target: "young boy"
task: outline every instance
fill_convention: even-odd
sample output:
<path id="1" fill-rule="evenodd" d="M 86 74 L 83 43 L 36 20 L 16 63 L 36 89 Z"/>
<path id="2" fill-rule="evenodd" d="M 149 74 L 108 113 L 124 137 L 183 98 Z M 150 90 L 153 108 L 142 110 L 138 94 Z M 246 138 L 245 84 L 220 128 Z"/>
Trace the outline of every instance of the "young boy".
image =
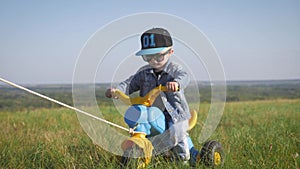
<path id="1" fill-rule="evenodd" d="M 169 91 L 167 92 L 162 92 L 156 99 L 152 106 L 158 107 L 165 115 L 167 129 L 173 129 L 173 134 L 171 134 L 171 140 L 173 140 L 174 146 L 173 150 L 176 155 L 176 159 L 184 161 L 188 161 L 190 158 L 190 150 L 193 146 L 187 132 L 188 120 L 191 117 L 188 105 L 184 95 L 184 90 L 187 86 L 189 82 L 189 75 L 180 65 L 172 62 L 170 58 L 174 51 L 172 39 L 168 31 L 162 28 L 154 28 L 142 33 L 141 40 L 142 49 L 136 53 L 137 56 L 141 56 L 144 61 L 148 63 L 148 64 L 142 67 L 133 75 L 126 80 L 120 83 L 117 88 L 127 94 L 130 94 L 134 92 L 139 91 L 140 96 L 144 96 L 154 88 L 160 85 L 166 86 Z M 105 92 L 106 97 L 111 98 L 115 89 L 111 88 Z M 181 125 L 175 126 L 180 123 Z"/>

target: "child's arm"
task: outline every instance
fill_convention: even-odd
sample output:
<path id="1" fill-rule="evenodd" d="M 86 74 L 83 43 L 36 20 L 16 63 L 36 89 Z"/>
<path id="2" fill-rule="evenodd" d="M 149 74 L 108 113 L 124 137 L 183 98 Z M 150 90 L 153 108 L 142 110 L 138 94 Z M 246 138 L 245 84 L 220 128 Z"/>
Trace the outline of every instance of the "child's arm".
<path id="1" fill-rule="evenodd" d="M 189 75 L 188 74 L 182 67 L 183 66 L 178 65 L 176 68 L 176 71 L 174 73 L 174 82 L 177 82 L 178 86 L 178 88 L 183 89 L 184 89 L 188 86 L 190 79 Z"/>
<path id="2" fill-rule="evenodd" d="M 114 96 L 113 95 L 113 94 L 116 90 L 117 89 L 126 94 L 127 95 L 129 95 L 134 92 L 139 90 L 138 79 L 139 78 L 136 73 L 135 75 L 131 76 L 127 79 L 119 84 L 117 87 L 118 88 L 108 88 L 105 93 L 105 96 L 109 98 L 118 98 Z"/>

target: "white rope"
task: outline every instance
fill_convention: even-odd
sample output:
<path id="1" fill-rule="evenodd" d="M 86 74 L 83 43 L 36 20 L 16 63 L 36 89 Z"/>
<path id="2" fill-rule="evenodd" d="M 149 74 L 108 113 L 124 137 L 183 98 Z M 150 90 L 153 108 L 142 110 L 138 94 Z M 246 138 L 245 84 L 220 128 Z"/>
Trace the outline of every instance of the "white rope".
<path id="1" fill-rule="evenodd" d="M 32 94 L 40 97 L 50 101 L 56 103 L 60 105 L 76 111 L 80 113 L 93 118 L 100 121 L 108 124 L 118 128 L 129 132 L 129 129 L 126 128 L 121 126 L 108 121 L 98 117 L 90 114 L 84 111 L 71 106 L 56 100 L 41 94 L 26 88 L 9 81 L 4 79 L 0 77 L 0 81 L 1 81 L 12 86 L 28 92 Z"/>

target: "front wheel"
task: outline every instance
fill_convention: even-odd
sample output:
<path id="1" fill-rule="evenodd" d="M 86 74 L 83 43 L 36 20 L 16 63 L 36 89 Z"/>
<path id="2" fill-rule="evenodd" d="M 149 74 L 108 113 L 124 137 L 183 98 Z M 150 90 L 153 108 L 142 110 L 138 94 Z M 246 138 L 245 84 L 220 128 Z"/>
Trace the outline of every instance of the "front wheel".
<path id="1" fill-rule="evenodd" d="M 203 146 L 201 150 L 201 161 L 207 166 L 213 167 L 217 166 L 221 166 L 224 164 L 224 160 L 225 156 L 224 154 L 222 145 L 218 142 L 213 140 L 209 141 L 207 141 Z"/>
<path id="2" fill-rule="evenodd" d="M 124 151 L 124 152 L 120 162 L 121 164 L 121 168 L 144 168 L 146 165 L 144 159 L 143 157 L 142 159 L 143 154 L 143 150 L 139 147 L 136 145 L 133 146 L 128 148 Z"/>

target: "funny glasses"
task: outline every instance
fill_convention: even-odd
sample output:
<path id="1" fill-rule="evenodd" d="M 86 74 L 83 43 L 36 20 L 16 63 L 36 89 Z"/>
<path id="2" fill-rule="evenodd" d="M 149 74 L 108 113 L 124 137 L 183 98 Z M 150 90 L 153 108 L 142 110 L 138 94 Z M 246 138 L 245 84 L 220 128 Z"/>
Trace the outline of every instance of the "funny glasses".
<path id="1" fill-rule="evenodd" d="M 158 62 L 160 62 L 164 60 L 164 56 L 168 54 L 170 50 L 166 51 L 165 53 L 159 54 L 146 55 L 142 55 L 143 60 L 147 62 L 149 62 L 153 59 Z"/>

